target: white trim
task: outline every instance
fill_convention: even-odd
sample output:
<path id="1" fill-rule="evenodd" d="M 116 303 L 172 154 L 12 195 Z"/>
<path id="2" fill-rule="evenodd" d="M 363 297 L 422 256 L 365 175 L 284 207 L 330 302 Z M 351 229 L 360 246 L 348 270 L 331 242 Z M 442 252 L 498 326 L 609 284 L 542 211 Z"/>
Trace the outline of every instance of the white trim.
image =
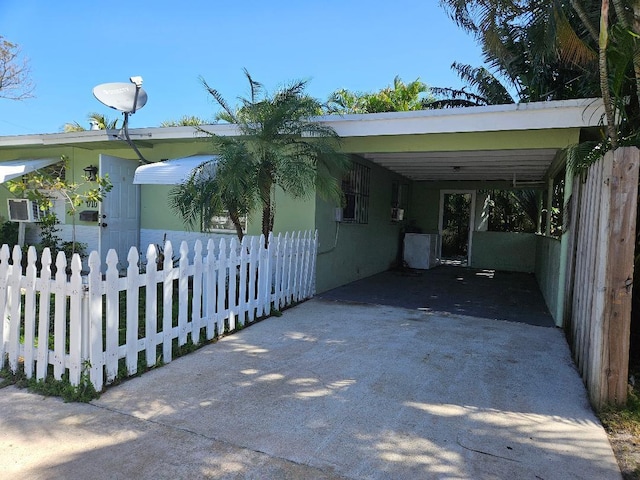
<path id="1" fill-rule="evenodd" d="M 407 135 L 416 134 L 527 130 L 561 128 L 576 128 L 600 125 L 603 117 L 602 99 L 578 99 L 570 100 L 500 105 L 462 108 L 369 114 L 320 116 L 313 119 L 333 128 L 340 137 L 360 137 L 386 135 Z M 99 142 L 120 141 L 117 130 L 99 130 L 78 132 L 0 137 L 0 147 L 34 146 L 41 145 L 68 145 Z M 163 127 L 130 129 L 131 139 L 151 141 L 160 140 L 206 138 L 208 133 L 224 136 L 239 136 L 241 132 L 236 125 L 224 124 L 216 124 L 197 127 Z"/>
<path id="2" fill-rule="evenodd" d="M 215 174 L 215 160 L 219 157 L 210 154 L 208 155 L 195 155 L 142 165 L 137 168 L 134 175 L 133 184 L 156 185 L 177 185 L 183 183 L 189 179 L 195 170 L 204 164 L 213 161 L 210 173 L 208 164 L 206 173 L 212 178 Z"/>

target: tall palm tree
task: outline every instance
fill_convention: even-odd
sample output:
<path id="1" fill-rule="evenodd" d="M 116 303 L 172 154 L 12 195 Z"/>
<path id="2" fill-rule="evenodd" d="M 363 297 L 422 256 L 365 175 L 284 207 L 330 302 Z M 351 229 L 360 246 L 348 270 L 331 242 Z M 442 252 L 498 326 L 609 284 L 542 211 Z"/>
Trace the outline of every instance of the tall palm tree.
<path id="1" fill-rule="evenodd" d="M 240 107 L 232 109 L 217 90 L 211 87 L 202 79 L 203 86 L 222 109 L 216 118 L 236 124 L 241 135 L 237 137 L 225 137 L 211 134 L 214 150 L 219 157 L 214 177 L 196 170 L 191 182 L 198 185 L 207 185 L 211 191 L 210 204 L 212 208 L 222 205 L 232 214 L 238 214 L 260 208 L 262 213 L 262 232 L 266 239 L 273 228 L 275 211 L 275 188 L 279 188 L 292 197 L 299 198 L 317 193 L 325 198 L 341 203 L 342 195 L 339 181 L 350 166 L 350 158 L 339 152 L 339 138 L 333 129 L 311 119 L 320 112 L 320 103 L 304 93 L 306 81 L 297 81 L 279 89 L 272 95 L 267 94 L 261 84 L 253 79 L 245 69 L 245 75 L 249 83 L 250 93 L 249 98 L 240 98 Z M 185 209 L 175 208 L 186 219 L 193 218 L 195 214 Z M 175 201 L 183 185 L 175 189 L 173 197 Z M 174 201 L 174 206 L 185 203 Z"/>

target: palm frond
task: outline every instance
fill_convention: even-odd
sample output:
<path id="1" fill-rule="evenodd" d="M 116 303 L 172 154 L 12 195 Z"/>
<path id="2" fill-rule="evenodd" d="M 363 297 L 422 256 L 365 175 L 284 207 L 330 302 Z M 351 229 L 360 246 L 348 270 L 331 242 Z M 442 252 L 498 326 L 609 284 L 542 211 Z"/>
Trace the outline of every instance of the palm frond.
<path id="1" fill-rule="evenodd" d="M 204 87 L 217 103 L 223 110 L 228 117 L 226 117 L 232 120 L 231 124 L 232 123 L 236 123 L 235 117 L 235 113 L 229 106 L 224 98 L 219 91 L 210 87 L 206 81 L 203 77 L 199 77 L 200 81 Z"/>

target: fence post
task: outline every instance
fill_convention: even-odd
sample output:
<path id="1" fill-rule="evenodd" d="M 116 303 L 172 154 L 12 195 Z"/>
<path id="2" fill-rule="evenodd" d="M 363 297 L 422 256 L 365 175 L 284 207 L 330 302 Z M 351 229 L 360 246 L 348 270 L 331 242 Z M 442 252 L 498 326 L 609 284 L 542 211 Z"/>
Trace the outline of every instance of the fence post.
<path id="1" fill-rule="evenodd" d="M 631 308 L 634 267 L 634 251 L 635 245 L 638 181 L 640 157 L 640 150 L 634 147 L 618 148 L 610 154 L 612 158 L 608 158 L 613 164 L 609 190 L 611 196 L 610 205 L 610 219 L 608 223 L 610 239 L 608 243 L 606 274 L 607 282 L 603 310 L 603 337 L 604 341 L 601 377 L 604 385 L 605 401 L 620 404 L 626 403 L 627 397 L 628 368 L 630 341 Z"/>

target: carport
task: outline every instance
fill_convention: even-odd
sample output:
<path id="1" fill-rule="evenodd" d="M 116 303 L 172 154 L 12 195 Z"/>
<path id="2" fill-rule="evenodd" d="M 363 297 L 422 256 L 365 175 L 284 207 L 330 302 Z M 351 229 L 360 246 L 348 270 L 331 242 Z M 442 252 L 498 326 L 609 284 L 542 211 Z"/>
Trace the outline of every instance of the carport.
<path id="1" fill-rule="evenodd" d="M 639 154 L 638 148 L 620 148 L 593 163 L 585 174 L 576 177 L 566 163 L 566 148 L 597 137 L 602 116 L 602 102 L 597 99 L 467 108 L 456 111 L 429 111 L 371 115 L 365 119 L 347 118 L 331 122 L 356 160 L 371 171 L 371 209 L 369 226 L 335 227 L 335 239 L 340 231 L 341 241 L 319 252 L 317 272 L 319 293 L 399 267 L 397 253 L 402 232 L 394 212 L 404 210 L 403 221 L 418 227 L 418 233 L 437 237 L 436 244 L 443 245 L 443 200 L 448 195 L 464 195 L 469 220 L 457 230 L 458 240 L 468 231 L 462 262 L 478 270 L 532 273 L 556 325 L 566 330 L 579 369 L 587 385 L 593 405 L 626 402 L 629 336 Z M 537 191 L 537 233 L 488 230 L 484 196 L 490 190 L 512 190 Z M 321 247 L 331 244 L 326 210 L 318 209 L 316 215 Z M 444 252 L 438 248 L 424 253 L 441 261 Z M 417 308 L 431 308 L 424 300 L 431 295 L 426 291 L 415 294 L 426 304 Z M 553 218 L 552 211 L 562 212 L 564 218 Z M 405 295 L 397 296 L 410 303 Z"/>
<path id="2" fill-rule="evenodd" d="M 569 145 L 580 142 L 600 121 L 601 102 L 593 99 L 567 101 L 479 107 L 460 109 L 366 115 L 366 121 L 360 116 L 346 116 L 340 119 L 331 119 L 330 124 L 344 140 L 345 150 L 353 154 L 356 161 L 371 166 L 371 177 L 390 177 L 394 183 L 388 194 L 382 181 L 372 182 L 371 196 L 389 196 L 392 202 L 376 199 L 385 212 L 374 219 L 373 206 L 368 226 L 332 227 L 320 209 L 316 216 L 321 248 L 318 264 L 318 291 L 322 293 L 355 280 L 359 281 L 393 267 L 400 267 L 395 255 L 401 246 L 402 232 L 409 226 L 417 226 L 420 233 L 438 238 L 438 246 L 431 254 L 442 260 L 443 206 L 447 195 L 464 195 L 468 197 L 468 234 L 466 248 L 466 265 L 477 269 L 463 274 L 476 291 L 476 280 L 482 278 L 482 271 L 492 271 L 496 293 L 489 286 L 481 295 L 487 299 L 503 300 L 500 291 L 515 281 L 539 286 L 528 307 L 552 316 L 558 326 L 562 323 L 562 288 L 566 250 L 559 238 L 552 237 L 552 207 L 561 208 L 571 194 L 570 184 L 554 205 L 552 195 L 566 183 L 565 160 L 559 153 Z M 537 190 L 538 215 L 535 233 L 498 232 L 488 230 L 488 190 Z M 391 272 L 345 289 L 371 289 L 370 298 L 385 289 L 379 284 L 395 275 L 390 283 L 407 284 L 403 294 L 389 295 L 411 304 L 411 285 L 440 281 L 442 276 L 452 276 L 452 282 L 444 282 L 460 292 L 461 282 L 455 279 L 464 271 L 439 270 L 422 274 L 402 276 Z M 455 305 L 454 292 L 435 294 L 416 285 L 415 298 L 450 298 Z M 404 218 L 399 224 L 388 212 L 390 208 L 403 210 Z M 472 305 L 479 306 L 482 301 L 470 298 L 456 313 L 461 314 Z M 336 243 L 325 256 L 322 245 Z M 338 240 L 332 242 L 332 231 Z M 447 310 L 440 304 L 438 311 Z"/>

